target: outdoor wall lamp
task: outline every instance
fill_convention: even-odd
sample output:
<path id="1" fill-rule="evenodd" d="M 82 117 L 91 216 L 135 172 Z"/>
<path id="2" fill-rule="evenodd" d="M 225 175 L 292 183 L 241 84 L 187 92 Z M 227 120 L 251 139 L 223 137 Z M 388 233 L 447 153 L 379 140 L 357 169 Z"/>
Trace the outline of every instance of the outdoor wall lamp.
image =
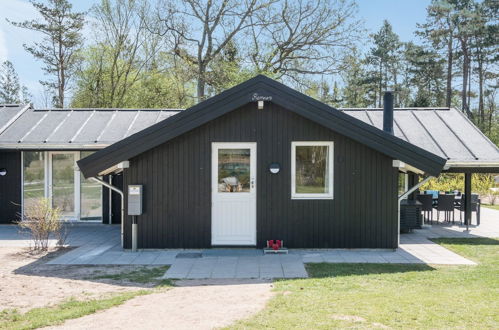
<path id="1" fill-rule="evenodd" d="M 280 165 L 277 163 L 271 163 L 269 167 L 269 169 L 270 173 L 275 174 L 279 173 L 280 169 Z"/>
<path id="2" fill-rule="evenodd" d="M 0 171 L 0 176 L 5 176 L 7 173 L 7 169 L 5 168 L 1 168 Z"/>

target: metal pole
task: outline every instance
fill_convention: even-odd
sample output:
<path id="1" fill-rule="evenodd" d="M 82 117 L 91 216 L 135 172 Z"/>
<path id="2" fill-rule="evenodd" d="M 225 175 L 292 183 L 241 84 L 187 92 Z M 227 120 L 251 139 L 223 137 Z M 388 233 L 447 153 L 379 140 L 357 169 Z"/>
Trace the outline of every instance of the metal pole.
<path id="1" fill-rule="evenodd" d="M 137 250 L 137 237 L 138 231 L 137 220 L 137 216 L 133 216 L 132 219 L 132 252 L 136 252 Z"/>
<path id="2" fill-rule="evenodd" d="M 465 217 L 466 231 L 469 231 L 469 226 L 471 222 L 471 198 L 472 188 L 471 190 L 472 180 L 471 173 L 465 173 L 465 183 L 464 181 L 465 187 L 465 206 L 464 204 L 465 210 Z"/>
<path id="3" fill-rule="evenodd" d="M 120 194 L 121 198 L 121 245 L 123 249 L 124 247 L 124 223 L 125 219 L 124 214 L 124 195 L 123 191 L 122 191 L 116 187 L 98 178 L 94 177 L 90 177 L 89 179 L 91 179 L 112 190 Z"/>
<path id="4" fill-rule="evenodd" d="M 108 204 L 108 224 L 112 224 L 112 191 L 113 190 L 109 189 Z M 112 185 L 112 174 L 109 174 L 108 177 L 109 184 Z"/>

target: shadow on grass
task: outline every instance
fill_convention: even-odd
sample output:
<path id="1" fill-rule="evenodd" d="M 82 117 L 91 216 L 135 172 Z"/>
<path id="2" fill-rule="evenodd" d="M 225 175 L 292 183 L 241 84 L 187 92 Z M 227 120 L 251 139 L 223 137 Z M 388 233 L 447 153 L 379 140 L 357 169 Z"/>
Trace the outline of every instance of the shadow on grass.
<path id="1" fill-rule="evenodd" d="M 499 239 L 488 238 L 482 237 L 479 238 L 477 237 L 473 238 L 431 238 L 430 240 L 438 244 L 443 244 L 464 245 L 499 245 Z"/>
<path id="2" fill-rule="evenodd" d="M 310 277 L 315 278 L 335 277 L 354 276 L 394 273 L 417 272 L 426 272 L 435 270 L 435 268 L 425 264 L 358 264 L 360 263 L 350 264 L 346 263 L 342 264 L 318 263 L 313 264 L 306 264 L 306 268 Z"/>

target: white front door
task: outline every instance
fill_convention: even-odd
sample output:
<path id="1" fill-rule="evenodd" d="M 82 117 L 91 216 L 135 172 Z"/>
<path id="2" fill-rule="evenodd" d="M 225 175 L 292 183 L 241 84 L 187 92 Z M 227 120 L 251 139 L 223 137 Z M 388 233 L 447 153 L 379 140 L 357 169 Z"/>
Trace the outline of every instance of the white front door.
<path id="1" fill-rule="evenodd" d="M 256 245 L 256 143 L 212 143 L 212 245 Z"/>

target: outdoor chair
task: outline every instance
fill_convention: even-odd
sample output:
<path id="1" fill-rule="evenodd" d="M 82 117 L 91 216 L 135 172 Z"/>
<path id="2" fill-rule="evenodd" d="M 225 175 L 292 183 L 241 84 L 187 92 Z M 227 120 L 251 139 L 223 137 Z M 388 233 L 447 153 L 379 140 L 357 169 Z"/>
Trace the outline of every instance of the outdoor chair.
<path id="1" fill-rule="evenodd" d="M 450 222 L 451 220 L 451 214 L 452 216 L 452 222 L 453 224 L 455 219 L 454 212 L 454 207 L 455 195 L 449 195 L 441 194 L 438 196 L 437 213 L 437 223 L 439 220 L 439 215 L 441 211 L 444 211 L 444 221 Z"/>
<path id="2" fill-rule="evenodd" d="M 435 207 L 436 209 L 437 203 L 439 192 L 438 190 L 427 190 L 423 193 L 431 195 L 433 199 L 433 207 Z"/>
<path id="3" fill-rule="evenodd" d="M 428 223 L 428 215 L 430 216 L 429 219 L 430 223 L 432 223 L 433 217 L 433 196 L 430 194 L 418 194 L 416 198 L 422 205 L 421 209 L 423 213 L 424 218 Z"/>
<path id="4" fill-rule="evenodd" d="M 479 196 L 478 194 L 471 194 L 471 212 L 476 212 L 477 224 L 478 225 L 480 225 L 480 206 L 481 208 Z M 462 216 L 463 212 L 465 212 L 465 206 L 466 194 L 462 194 L 461 200 L 458 206 L 457 207 L 459 211 L 461 224 L 463 223 Z"/>

